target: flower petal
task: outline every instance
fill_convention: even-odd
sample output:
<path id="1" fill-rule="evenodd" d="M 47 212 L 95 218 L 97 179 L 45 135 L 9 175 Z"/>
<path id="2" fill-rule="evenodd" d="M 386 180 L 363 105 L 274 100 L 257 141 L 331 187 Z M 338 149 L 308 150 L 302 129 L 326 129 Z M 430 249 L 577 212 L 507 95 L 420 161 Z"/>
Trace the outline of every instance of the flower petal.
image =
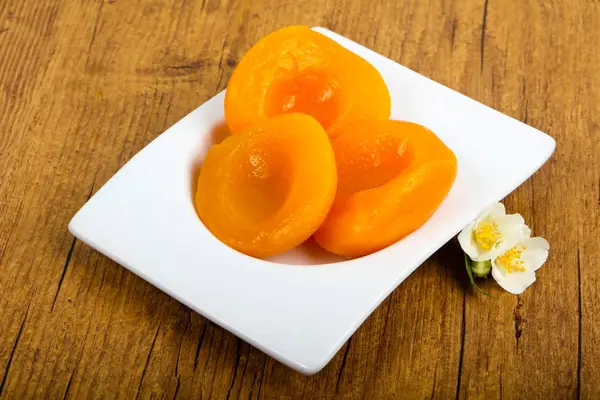
<path id="1" fill-rule="evenodd" d="M 491 249 L 486 251 L 481 249 L 482 248 L 477 247 L 477 253 L 473 255 L 475 256 L 470 256 L 473 261 L 481 262 L 484 261 L 488 261 L 494 258 L 498 253 L 494 248 Z"/>
<path id="2" fill-rule="evenodd" d="M 505 206 L 501 203 L 494 203 L 479 214 L 479 216 L 474 220 L 473 225 L 474 230 L 482 221 L 486 219 L 490 219 L 494 220 L 499 217 L 506 215 Z"/>
<path id="3" fill-rule="evenodd" d="M 471 258 L 475 261 L 485 261 L 490 260 L 502 254 L 517 244 L 521 240 L 529 235 L 531 231 L 524 223 L 523 217 L 517 214 L 496 217 L 494 220 L 498 226 L 498 230 L 500 234 L 501 238 L 492 248 L 486 251 L 480 248 L 473 238 L 473 242 L 477 249 L 477 253 Z"/>
<path id="4" fill-rule="evenodd" d="M 516 269 L 509 273 L 506 268 L 498 264 L 499 258 L 497 257 L 492 260 L 492 275 L 501 287 L 513 294 L 520 294 L 529 286 L 535 282 L 536 278 L 535 271 L 541 267 L 546 261 L 548 256 L 549 246 L 548 242 L 542 238 L 535 238 L 525 237 L 513 245 L 523 249 L 519 259 L 523 262 L 524 271 Z M 528 236 L 530 235 L 530 231 L 527 227 L 522 233 Z"/>
<path id="5" fill-rule="evenodd" d="M 512 214 L 499 217 L 495 219 L 502 239 L 491 251 L 493 258 L 504 253 L 509 249 L 516 245 L 519 241 L 530 236 L 531 231 L 525 224 L 523 217 L 519 214 Z"/>
<path id="6" fill-rule="evenodd" d="M 458 236 L 458 240 L 463 251 L 472 259 L 479 256 L 480 250 L 474 238 L 473 231 L 476 226 L 476 220 L 468 225 L 460 232 Z"/>
<path id="7" fill-rule="evenodd" d="M 501 287 L 512 294 L 520 294 L 524 292 L 526 288 L 535 282 L 536 278 L 534 270 L 530 269 L 523 272 L 513 272 L 509 274 L 506 270 L 501 267 L 497 266 L 494 259 L 492 262 L 492 276 Z"/>
<path id="8" fill-rule="evenodd" d="M 548 242 L 544 239 L 540 237 L 536 237 L 532 238 L 528 238 L 523 240 L 518 244 L 525 247 L 525 250 L 523 252 L 522 258 L 525 263 L 526 267 L 536 271 L 545 263 L 548 257 L 549 247 Z"/>
<path id="9" fill-rule="evenodd" d="M 488 261 L 501 254 L 513 246 L 521 239 L 530 235 L 530 231 L 524 223 L 523 217 L 518 214 L 506 215 L 506 211 L 503 203 L 495 203 L 490 206 L 481 213 L 477 219 L 462 230 L 458 237 L 459 242 L 464 252 L 474 261 Z M 500 235 L 502 239 L 494 245 L 491 249 L 487 250 L 481 248 L 475 239 L 474 235 L 474 231 L 484 220 L 492 220 L 497 224 Z"/>
<path id="10" fill-rule="evenodd" d="M 488 216 L 494 218 L 506 215 L 506 213 L 505 206 L 501 203 L 497 202 L 488 207 L 489 208 L 480 215 L 486 217 Z"/>
<path id="11" fill-rule="evenodd" d="M 494 219 L 498 225 L 499 230 L 502 232 L 502 227 L 509 228 L 514 228 L 519 227 L 526 226 L 524 219 L 520 214 L 516 213 L 517 214 L 511 214 L 507 215 L 499 216 Z"/>

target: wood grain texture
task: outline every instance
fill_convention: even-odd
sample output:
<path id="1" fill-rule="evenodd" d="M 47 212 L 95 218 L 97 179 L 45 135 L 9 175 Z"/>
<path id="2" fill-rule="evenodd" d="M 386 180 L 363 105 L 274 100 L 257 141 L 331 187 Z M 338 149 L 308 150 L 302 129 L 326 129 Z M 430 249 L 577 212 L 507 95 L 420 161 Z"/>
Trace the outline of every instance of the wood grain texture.
<path id="1" fill-rule="evenodd" d="M 350 398 L 598 398 L 600 394 L 600 76 L 597 40 L 600 34 L 600 2 L 588 0 L 435 0 L 419 1 L 317 0 L 313 1 L 241 0 L 66 0 L 62 1 L 2 0 L 0 12 L 0 398 Z M 490 281 L 483 284 L 495 297 L 490 299 L 472 292 L 466 285 L 460 251 L 452 242 L 438 252 L 388 297 L 321 373 L 308 378 L 297 374 L 208 321 L 78 241 L 66 231 L 67 223 L 80 206 L 138 151 L 168 127 L 223 88 L 240 57 L 254 42 L 277 28 L 290 24 L 323 25 L 450 87 L 554 136 L 558 150 L 547 165 L 505 200 L 508 209 L 522 213 L 535 232 L 551 242 L 551 256 L 532 289 L 517 297 L 502 292 Z"/>

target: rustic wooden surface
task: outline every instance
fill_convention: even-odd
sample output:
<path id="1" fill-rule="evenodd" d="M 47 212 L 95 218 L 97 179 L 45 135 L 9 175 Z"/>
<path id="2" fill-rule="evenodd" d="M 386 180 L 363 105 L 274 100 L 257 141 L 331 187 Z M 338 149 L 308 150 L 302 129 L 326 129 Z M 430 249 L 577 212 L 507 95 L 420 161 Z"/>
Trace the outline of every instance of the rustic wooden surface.
<path id="1" fill-rule="evenodd" d="M 426 1 L 320 0 L 314 1 L 264 0 L 0 0 L 0 398 L 391 398 L 598 398 L 600 394 L 600 186 L 600 2 L 589 0 L 430 0 Z M 276 28 L 295 23 L 328 27 L 444 84 L 552 135 L 559 143 L 553 159 L 505 201 L 510 210 L 521 212 L 537 234 L 546 237 L 552 245 L 550 260 L 538 273 L 538 283 L 518 297 L 499 291 L 492 281 L 483 285 L 496 296 L 493 300 L 468 290 L 458 247 L 448 244 L 419 269 L 382 304 L 321 373 L 311 377 L 301 376 L 211 323 L 69 235 L 66 224 L 82 204 L 135 153 L 177 120 L 224 88 L 235 64 L 253 43 Z"/>

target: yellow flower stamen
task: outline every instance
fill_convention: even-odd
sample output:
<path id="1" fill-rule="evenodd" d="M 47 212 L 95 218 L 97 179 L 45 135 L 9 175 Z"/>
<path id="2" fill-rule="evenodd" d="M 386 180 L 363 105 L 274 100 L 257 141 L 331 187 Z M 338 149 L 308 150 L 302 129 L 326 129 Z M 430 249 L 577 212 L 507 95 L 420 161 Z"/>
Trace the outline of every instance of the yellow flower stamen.
<path id="1" fill-rule="evenodd" d="M 498 229 L 498 225 L 493 221 L 487 220 L 483 220 L 477 227 L 474 231 L 474 236 L 475 240 L 480 247 L 485 250 L 489 250 L 501 239 L 501 235 Z"/>
<path id="2" fill-rule="evenodd" d="M 496 263 L 506 269 L 509 274 L 513 272 L 522 272 L 526 271 L 525 264 L 521 257 L 525 249 L 525 245 L 521 247 L 515 246 L 502 255 L 497 258 Z"/>

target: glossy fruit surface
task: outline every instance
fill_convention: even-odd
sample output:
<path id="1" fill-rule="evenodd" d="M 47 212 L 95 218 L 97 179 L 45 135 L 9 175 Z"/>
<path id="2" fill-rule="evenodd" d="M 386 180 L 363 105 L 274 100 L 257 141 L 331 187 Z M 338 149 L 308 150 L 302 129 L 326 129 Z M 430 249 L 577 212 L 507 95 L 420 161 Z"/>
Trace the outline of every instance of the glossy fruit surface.
<path id="1" fill-rule="evenodd" d="M 340 124 L 356 118 L 389 118 L 391 105 L 390 95 L 386 85 L 378 71 L 364 59 L 346 49 L 331 39 L 304 26 L 291 26 L 272 33 L 261 40 L 244 55 L 230 78 L 225 99 L 225 113 L 227 124 L 233 133 L 240 132 L 255 124 L 277 115 L 297 112 L 312 115 L 330 135 L 334 137 Z"/>
<path id="2" fill-rule="evenodd" d="M 310 237 L 318 228 L 324 220 L 334 199 L 337 182 L 335 161 L 328 135 L 314 118 L 301 114 L 286 114 L 271 119 L 255 126 L 251 129 L 229 137 L 210 149 L 201 167 L 195 201 L 196 209 L 205 226 L 219 239 L 236 250 L 255 257 L 264 257 L 286 251 L 298 245 Z"/>
<path id="3" fill-rule="evenodd" d="M 316 241 L 328 251 L 347 257 L 356 257 L 373 253 L 398 241 L 422 225 L 434 212 L 449 192 L 457 172 L 457 163 L 455 155 L 434 133 L 422 126 L 409 122 L 386 120 L 366 120 L 355 122 L 344 127 L 332 144 L 336 158 L 338 174 L 338 191 L 329 216 L 315 235 Z"/>

